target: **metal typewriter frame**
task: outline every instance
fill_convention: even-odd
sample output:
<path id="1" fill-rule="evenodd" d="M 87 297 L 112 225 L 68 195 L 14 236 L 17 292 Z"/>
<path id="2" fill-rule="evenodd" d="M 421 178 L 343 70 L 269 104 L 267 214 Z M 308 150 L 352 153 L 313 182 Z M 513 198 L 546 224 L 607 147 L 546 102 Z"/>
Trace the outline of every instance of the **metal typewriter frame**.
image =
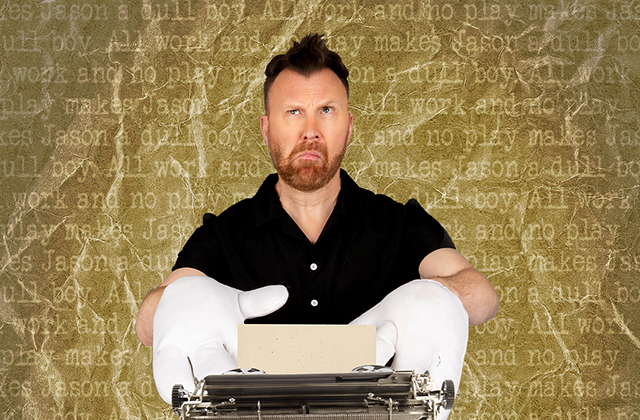
<path id="1" fill-rule="evenodd" d="M 196 382 L 195 392 L 188 392 L 181 384 L 173 387 L 172 404 L 175 413 L 183 420 L 244 419 L 266 420 L 285 419 L 353 419 L 434 420 L 441 409 L 451 410 L 455 399 L 454 383 L 446 379 L 439 390 L 428 373 L 418 375 L 412 371 L 395 371 L 389 368 L 356 370 L 341 374 L 286 374 L 272 375 L 263 373 L 232 375 L 211 375 Z"/>

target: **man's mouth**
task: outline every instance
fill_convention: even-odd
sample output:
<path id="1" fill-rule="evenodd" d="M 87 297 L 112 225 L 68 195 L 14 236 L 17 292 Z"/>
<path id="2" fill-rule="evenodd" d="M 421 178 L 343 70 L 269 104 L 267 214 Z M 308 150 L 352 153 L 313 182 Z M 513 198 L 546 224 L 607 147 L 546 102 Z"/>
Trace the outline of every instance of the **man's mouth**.
<path id="1" fill-rule="evenodd" d="M 306 151 L 302 152 L 297 155 L 297 159 L 308 161 L 313 161 L 322 160 L 322 157 L 320 153 L 316 151 Z"/>

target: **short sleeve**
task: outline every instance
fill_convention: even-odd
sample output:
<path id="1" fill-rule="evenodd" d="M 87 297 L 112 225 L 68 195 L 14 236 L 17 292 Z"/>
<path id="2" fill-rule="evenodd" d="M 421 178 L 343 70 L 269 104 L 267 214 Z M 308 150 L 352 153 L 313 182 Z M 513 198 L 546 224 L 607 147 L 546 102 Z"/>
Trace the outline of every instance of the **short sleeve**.
<path id="1" fill-rule="evenodd" d="M 196 269 L 204 273 L 211 277 L 216 265 L 215 257 L 220 255 L 216 246 L 217 240 L 216 230 L 217 216 L 207 212 L 203 217 L 203 225 L 197 228 L 179 253 L 175 264 L 172 269 L 174 270 L 187 267 Z"/>
<path id="2" fill-rule="evenodd" d="M 411 198 L 405 205 L 404 241 L 413 260 L 419 264 L 429 253 L 441 248 L 456 248 L 450 236 L 439 222 L 424 210 L 417 200 Z"/>

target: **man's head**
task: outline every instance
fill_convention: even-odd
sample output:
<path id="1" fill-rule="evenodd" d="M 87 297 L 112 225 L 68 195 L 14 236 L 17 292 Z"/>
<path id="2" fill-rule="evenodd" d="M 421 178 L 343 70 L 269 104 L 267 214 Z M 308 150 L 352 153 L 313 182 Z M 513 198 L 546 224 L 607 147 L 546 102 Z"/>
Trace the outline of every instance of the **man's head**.
<path id="1" fill-rule="evenodd" d="M 261 117 L 260 123 L 262 134 L 269 148 L 272 160 L 282 182 L 300 191 L 314 191 L 324 186 L 336 177 L 352 132 L 352 116 L 348 111 L 348 86 L 346 79 L 348 72 L 337 54 L 328 50 L 319 35 L 309 35 L 294 45 L 286 54 L 275 57 L 267 68 L 265 86 L 266 114 Z"/>
<path id="2" fill-rule="evenodd" d="M 270 61 L 265 70 L 266 77 L 263 89 L 265 110 L 268 110 L 268 94 L 271 86 L 277 77 L 283 70 L 288 69 L 292 70 L 297 73 L 307 76 L 326 68 L 332 70 L 340 79 L 346 90 L 347 98 L 349 95 L 349 88 L 347 79 L 349 72 L 339 55 L 327 48 L 321 35 L 315 34 L 306 35 L 299 43 L 294 41 L 293 46 L 284 54 L 277 55 Z"/>

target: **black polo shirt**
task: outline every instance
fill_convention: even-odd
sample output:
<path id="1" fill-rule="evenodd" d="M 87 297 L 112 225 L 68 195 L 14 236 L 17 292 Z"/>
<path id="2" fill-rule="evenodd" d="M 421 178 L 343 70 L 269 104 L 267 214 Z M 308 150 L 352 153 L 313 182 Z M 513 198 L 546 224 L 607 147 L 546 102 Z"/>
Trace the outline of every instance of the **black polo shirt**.
<path id="1" fill-rule="evenodd" d="M 402 205 L 383 195 L 377 195 L 356 185 L 346 172 L 341 170 L 341 189 L 334 209 L 315 245 L 311 243 L 282 207 L 275 189 L 278 177 L 275 173 L 268 176 L 254 197 L 235 204 L 218 216 L 205 213 L 203 225 L 196 230 L 179 254 L 174 269 L 189 267 L 197 269 L 220 282 L 242 290 L 251 290 L 265 285 L 282 284 L 289 289 L 289 299 L 282 308 L 270 315 L 253 321 L 260 323 L 346 324 L 382 300 L 387 294 L 406 282 L 419 278 L 418 266 L 426 255 L 441 247 L 455 247 L 445 229 L 414 200 Z"/>

